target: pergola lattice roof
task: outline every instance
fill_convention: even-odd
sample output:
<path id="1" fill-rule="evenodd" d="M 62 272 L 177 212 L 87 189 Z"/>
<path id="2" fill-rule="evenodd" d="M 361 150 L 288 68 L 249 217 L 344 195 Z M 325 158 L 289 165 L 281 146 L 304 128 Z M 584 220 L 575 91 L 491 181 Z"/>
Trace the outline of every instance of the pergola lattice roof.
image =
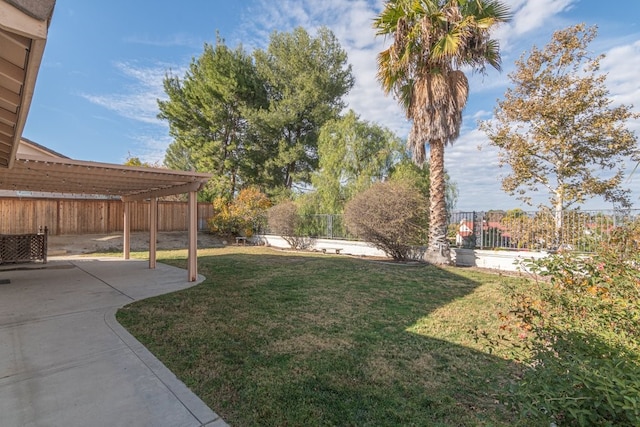
<path id="1" fill-rule="evenodd" d="M 106 195 L 111 196 L 119 196 L 126 201 L 198 191 L 212 175 L 199 173 L 175 171 L 163 169 L 127 166 L 67 159 L 30 156 L 21 156 L 16 159 L 12 169 L 0 168 L 0 189 L 39 192 Z"/>

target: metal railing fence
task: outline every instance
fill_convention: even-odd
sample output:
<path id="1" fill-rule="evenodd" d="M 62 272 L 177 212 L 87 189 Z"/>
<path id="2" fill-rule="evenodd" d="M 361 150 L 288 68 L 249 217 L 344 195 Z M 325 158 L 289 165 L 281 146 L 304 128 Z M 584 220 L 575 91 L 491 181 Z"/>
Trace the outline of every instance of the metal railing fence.
<path id="1" fill-rule="evenodd" d="M 343 214 L 316 214 L 314 215 L 305 215 L 300 217 L 299 222 L 296 228 L 296 233 L 301 237 L 321 238 L 341 240 L 359 240 L 348 232 L 344 220 Z M 265 234 L 282 234 L 277 230 L 271 230 L 266 224 L 262 229 Z"/>
<path id="2" fill-rule="evenodd" d="M 593 252 L 600 243 L 609 241 L 613 230 L 617 227 L 627 225 L 640 219 L 640 210 L 622 210 L 564 211 L 557 215 L 554 211 L 546 210 L 531 212 L 514 210 L 510 211 L 464 212 L 454 212 L 450 214 L 450 223 L 448 231 L 448 238 L 452 246 L 466 248 L 491 249 L 495 248 L 538 251 L 573 250 L 583 252 Z"/>
<path id="3" fill-rule="evenodd" d="M 614 210 L 564 211 L 560 216 L 549 210 L 543 210 L 528 212 L 517 209 L 509 211 L 500 211 L 452 212 L 449 216 L 448 239 L 452 247 L 478 249 L 502 249 L 539 251 L 572 250 L 583 252 L 593 252 L 600 243 L 609 241 L 614 229 L 640 220 L 640 210 Z M 348 232 L 343 216 L 336 214 L 323 214 L 301 216 L 296 232 L 301 237 L 322 238 L 344 240 L 359 240 Z M 268 234 L 279 234 L 277 230 L 270 230 L 266 226 L 261 232 Z"/>

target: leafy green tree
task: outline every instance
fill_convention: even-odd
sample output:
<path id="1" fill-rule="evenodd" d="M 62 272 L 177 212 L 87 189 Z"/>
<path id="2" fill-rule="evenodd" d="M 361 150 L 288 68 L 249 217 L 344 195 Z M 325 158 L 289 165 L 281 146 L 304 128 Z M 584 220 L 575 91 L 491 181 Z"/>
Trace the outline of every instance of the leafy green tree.
<path id="1" fill-rule="evenodd" d="M 147 167 L 151 167 L 151 165 L 146 163 L 143 163 L 139 157 L 129 155 L 123 165 L 128 166 Z"/>
<path id="2" fill-rule="evenodd" d="M 587 49 L 597 34 L 596 27 L 586 28 L 583 23 L 554 33 L 551 42 L 541 49 L 534 47 L 527 57 L 523 56 L 516 63 L 516 70 L 509 75 L 514 87 L 508 89 L 495 111 L 495 119 L 481 123 L 481 128 L 487 133 L 491 144 L 499 148 L 501 165 L 510 167 L 512 173 L 502 180 L 502 188 L 511 194 L 518 193 L 521 199 L 530 203 L 528 192 L 544 189 L 550 194 L 550 202 L 555 213 L 557 235 L 562 227 L 562 211 L 591 197 L 602 196 L 609 201 L 625 206 L 630 204 L 627 192 L 621 188 L 625 161 L 630 158 L 636 160 L 640 158 L 636 135 L 625 127 L 625 121 L 640 116 L 631 112 L 631 107 L 623 105 L 613 107 L 605 84 L 606 74 L 599 74 L 600 62 L 603 56 L 591 57 Z"/>
<path id="3" fill-rule="evenodd" d="M 183 79 L 169 74 L 165 78 L 164 87 L 169 99 L 165 101 L 158 101 L 160 111 L 159 117 L 168 121 L 170 134 L 174 139 L 167 152 L 165 163 L 169 168 L 186 169 L 194 168 L 198 171 L 214 173 L 214 177 L 207 187 L 211 198 L 222 197 L 230 200 L 255 172 L 245 153 L 250 145 L 256 142 L 248 131 L 245 109 L 263 107 L 267 104 L 264 84 L 258 76 L 251 57 L 241 47 L 231 51 L 219 37 L 214 47 L 205 43 L 203 55 L 193 60 Z"/>
<path id="4" fill-rule="evenodd" d="M 141 161 L 139 157 L 131 156 L 129 156 L 123 164 L 126 166 L 144 166 L 142 161 Z"/>
<path id="5" fill-rule="evenodd" d="M 361 120 L 351 109 L 344 117 L 328 121 L 321 129 L 318 142 L 319 170 L 313 174 L 311 182 L 318 195 L 319 213 L 341 213 L 345 203 L 358 193 L 369 187 L 372 183 L 384 180 L 390 176 L 394 166 L 404 154 L 402 141 L 389 130 L 376 124 Z"/>
<path id="6" fill-rule="evenodd" d="M 265 161 L 253 163 L 258 164 L 260 178 L 271 189 L 281 188 L 292 189 L 295 184 L 309 184 L 312 172 L 318 167 L 318 135 L 323 124 L 338 116 L 344 105 L 342 98 L 351 88 L 354 82 L 350 65 L 347 65 L 347 55 L 332 32 L 326 28 L 319 29 L 315 37 L 310 36 L 303 28 L 296 28 L 292 33 L 273 32 L 266 51 L 259 50 L 254 53 L 256 67 L 260 77 L 265 83 L 268 101 L 268 107 L 254 111 L 249 116 L 252 127 L 263 144 L 249 155 Z"/>
<path id="7" fill-rule="evenodd" d="M 393 92 L 412 123 L 408 144 L 416 163 L 423 164 L 426 160 L 425 144 L 429 144 L 430 190 L 430 220 L 428 260 L 438 264 L 449 264 L 451 259 L 447 237 L 448 219 L 446 205 L 444 158 L 444 147 L 458 137 L 462 119 L 462 112 L 468 97 L 468 80 L 460 69 L 467 66 L 483 72 L 487 64 L 500 69 L 499 47 L 497 41 L 490 38 L 490 29 L 509 18 L 508 8 L 497 0 L 388 0 L 384 9 L 373 23 L 378 35 L 391 36 L 394 42 L 378 55 L 378 78 L 386 93 Z"/>
<path id="8" fill-rule="evenodd" d="M 426 164 L 420 166 L 411 160 L 407 153 L 403 152 L 404 155 L 398 163 L 394 165 L 390 178 L 393 181 L 403 181 L 408 182 L 412 185 L 424 196 L 426 200 L 429 200 L 429 190 L 430 184 L 429 173 L 429 169 Z M 447 212 L 451 212 L 455 209 L 458 199 L 459 191 L 456 183 L 451 180 L 449 175 L 445 173 L 445 195 Z"/>
<path id="9" fill-rule="evenodd" d="M 176 170 L 193 171 L 197 170 L 196 163 L 192 157 L 191 153 L 191 149 L 187 147 L 183 144 L 177 141 L 173 141 L 167 148 L 163 162 L 166 167 Z"/>
<path id="10" fill-rule="evenodd" d="M 391 181 L 399 181 L 410 182 L 418 192 L 428 200 L 429 198 L 429 171 L 428 167 L 418 165 L 411 161 L 411 159 L 407 156 L 401 160 L 398 164 L 395 165 L 391 176 Z"/>

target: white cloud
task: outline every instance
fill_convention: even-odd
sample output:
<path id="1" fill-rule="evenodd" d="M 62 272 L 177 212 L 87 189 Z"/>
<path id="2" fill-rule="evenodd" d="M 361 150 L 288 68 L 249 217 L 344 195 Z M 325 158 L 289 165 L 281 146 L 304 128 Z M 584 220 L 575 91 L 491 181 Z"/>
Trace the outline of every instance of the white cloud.
<path id="1" fill-rule="evenodd" d="M 549 24 L 549 20 L 555 16 L 570 9 L 576 2 L 576 0 L 512 0 L 505 2 L 510 5 L 514 12 L 513 21 L 509 24 L 513 33 L 517 36 L 523 35 L 529 32 Z"/>
<path id="2" fill-rule="evenodd" d="M 487 111 L 481 109 L 474 112 L 470 119 L 476 121 L 481 120 L 485 120 L 492 117 L 493 113 L 491 111 Z"/>
<path id="3" fill-rule="evenodd" d="M 204 41 L 189 34 L 180 33 L 178 34 L 173 34 L 165 36 L 156 37 L 145 34 L 136 34 L 125 37 L 123 42 L 134 44 L 138 44 L 159 47 L 173 47 L 177 46 L 195 48 L 202 47 Z"/>
<path id="4" fill-rule="evenodd" d="M 635 111 L 640 111 L 640 85 L 638 82 L 638 70 L 640 70 L 640 38 L 636 42 L 615 47 L 606 52 L 606 56 L 601 64 L 602 71 L 608 74 L 607 79 L 607 85 L 611 93 L 616 104 L 635 104 Z"/>
<path id="5" fill-rule="evenodd" d="M 163 80 L 166 72 L 169 67 L 165 64 L 160 64 L 155 67 L 141 67 L 128 63 L 116 63 L 116 67 L 122 76 L 126 78 L 127 84 L 124 84 L 125 89 L 121 93 L 105 94 L 82 94 L 81 96 L 92 103 L 103 107 L 123 117 L 149 124 L 159 124 L 163 123 L 157 118 L 158 111 L 157 99 L 165 98 L 163 87 Z"/>
<path id="6" fill-rule="evenodd" d="M 156 128 L 150 129 L 143 135 L 135 135 L 131 137 L 137 143 L 135 152 L 130 154 L 135 157 L 139 157 L 141 161 L 154 165 L 157 164 L 162 165 L 167 147 L 172 142 L 172 138 L 168 134 L 166 130 L 161 131 Z"/>
<path id="7" fill-rule="evenodd" d="M 120 62 L 113 65 L 118 71 L 122 82 L 123 90 L 117 93 L 105 94 L 82 94 L 81 96 L 93 104 L 100 106 L 122 117 L 140 122 L 145 125 L 137 128 L 139 134 L 129 136 L 133 141 L 137 141 L 138 145 L 129 154 L 144 161 L 152 163 L 161 162 L 167 147 L 172 140 L 168 135 L 168 127 L 166 123 L 157 118 L 159 111 L 157 103 L 157 99 L 166 99 L 163 84 L 163 79 L 168 71 L 179 76 L 183 75 L 186 69 L 168 64 L 157 63 L 152 66 L 142 66 L 137 64 Z"/>
<path id="8" fill-rule="evenodd" d="M 494 37 L 500 41 L 501 48 L 504 53 L 508 55 L 510 51 L 519 50 L 519 43 L 526 34 L 527 38 L 526 41 L 530 43 L 531 34 L 539 30 L 553 28 L 557 26 L 558 22 L 563 20 L 559 17 L 562 13 L 571 10 L 579 0 L 503 0 L 510 10 L 512 15 L 511 21 L 498 27 L 494 33 Z"/>
<path id="9" fill-rule="evenodd" d="M 445 167 L 452 180 L 458 186 L 459 194 L 457 209 L 462 211 L 483 210 L 493 209 L 497 206 L 520 206 L 520 202 L 508 196 L 501 190 L 500 177 L 501 171 L 498 166 L 498 150 L 488 145 L 486 135 L 477 129 L 473 129 L 464 133 L 450 146 L 445 148 Z M 478 149 L 482 145 L 482 150 Z"/>

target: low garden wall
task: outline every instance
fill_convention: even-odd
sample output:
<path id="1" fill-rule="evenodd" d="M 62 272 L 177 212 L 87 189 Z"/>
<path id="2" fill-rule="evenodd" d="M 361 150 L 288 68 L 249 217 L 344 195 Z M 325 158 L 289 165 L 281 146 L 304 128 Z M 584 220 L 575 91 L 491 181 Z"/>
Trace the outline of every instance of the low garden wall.
<path id="1" fill-rule="evenodd" d="M 384 252 L 372 246 L 365 242 L 359 241 L 337 240 L 318 238 L 308 238 L 305 242 L 307 245 L 305 250 L 316 251 L 325 251 L 328 253 L 335 253 L 336 249 L 342 254 L 361 256 L 370 256 L 383 257 L 387 256 Z M 280 236 L 272 235 L 262 235 L 257 237 L 258 241 L 262 244 L 278 248 L 287 249 L 291 248 L 288 242 Z"/>
<path id="2" fill-rule="evenodd" d="M 480 250 L 451 248 L 452 260 L 456 266 L 484 268 L 511 272 L 520 271 L 519 262 L 526 259 L 547 257 L 547 252 L 512 251 L 502 250 Z M 309 238 L 306 242 L 306 250 L 315 251 L 325 251 L 329 253 L 335 253 L 337 248 L 341 254 L 360 256 L 386 257 L 385 253 L 365 242 L 357 241 L 337 240 L 318 238 Z M 291 248 L 288 242 L 280 236 L 272 235 L 262 235 L 255 238 L 259 243 L 278 248 L 287 249 Z"/>
<path id="3" fill-rule="evenodd" d="M 548 256 L 547 252 L 516 251 L 500 250 L 491 250 L 465 249 L 451 248 L 452 260 L 456 266 L 475 267 L 499 270 L 504 271 L 522 271 L 522 267 L 519 264 L 526 259 L 538 259 Z"/>

